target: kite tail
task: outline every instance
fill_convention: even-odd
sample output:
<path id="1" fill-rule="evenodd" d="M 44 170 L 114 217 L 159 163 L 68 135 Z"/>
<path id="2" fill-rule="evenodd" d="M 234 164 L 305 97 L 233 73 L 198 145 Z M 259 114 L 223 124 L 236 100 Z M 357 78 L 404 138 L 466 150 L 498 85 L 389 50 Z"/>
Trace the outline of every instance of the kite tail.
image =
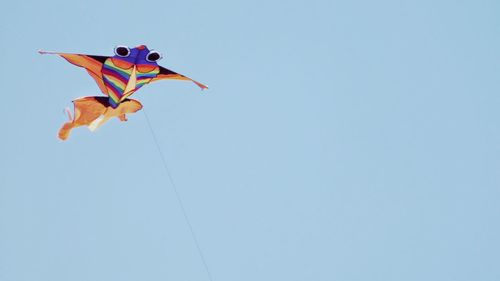
<path id="1" fill-rule="evenodd" d="M 72 120 L 69 122 L 65 123 L 59 131 L 58 136 L 60 139 L 64 141 L 65 140 L 69 137 L 71 130 L 74 128 L 74 124 Z"/>
<path id="2" fill-rule="evenodd" d="M 66 106 L 65 111 L 68 116 L 69 121 L 70 120 L 73 120 L 72 114 L 70 109 L 71 108 L 67 107 Z"/>
<path id="3" fill-rule="evenodd" d="M 77 99 L 73 101 L 74 108 L 74 112 L 73 116 L 68 108 L 67 113 L 70 120 L 64 124 L 59 131 L 58 135 L 61 140 L 67 140 L 72 129 L 82 126 L 87 126 L 92 132 L 105 123 L 110 119 L 115 117 L 123 121 L 127 121 L 126 114 L 132 114 L 142 109 L 142 105 L 138 100 L 126 99 L 118 104 L 115 109 L 108 101 L 108 97 L 92 96 Z"/>

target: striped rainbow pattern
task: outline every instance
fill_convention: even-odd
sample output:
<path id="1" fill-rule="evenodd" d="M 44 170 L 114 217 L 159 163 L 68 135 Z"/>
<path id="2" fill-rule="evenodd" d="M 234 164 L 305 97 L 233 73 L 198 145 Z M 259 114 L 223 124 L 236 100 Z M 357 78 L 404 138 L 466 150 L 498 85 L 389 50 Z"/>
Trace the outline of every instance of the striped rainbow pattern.
<path id="1" fill-rule="evenodd" d="M 108 96 L 110 97 L 110 103 L 113 108 L 116 108 L 119 103 L 120 102 L 131 75 L 133 71 L 133 66 L 134 65 L 130 64 L 130 68 L 126 69 L 125 68 L 121 68 L 115 65 L 112 58 L 108 58 L 104 63 L 102 69 L 102 75 L 104 83 L 107 89 Z"/>
<path id="2" fill-rule="evenodd" d="M 134 89 L 124 94 L 122 100 L 126 98 L 143 86 L 149 83 L 154 78 L 157 76 L 160 70 L 158 66 L 156 66 L 152 67 L 148 65 L 149 67 L 146 68 L 141 66 L 142 65 L 137 65 L 136 80 L 136 84 Z M 145 72 L 140 72 L 142 71 L 147 71 Z"/>
<path id="3" fill-rule="evenodd" d="M 143 65 L 145 66 L 131 64 L 125 61 L 115 61 L 116 59 L 110 58 L 104 62 L 102 69 L 102 75 L 105 86 L 106 86 L 110 104 L 113 108 L 117 107 L 119 103 L 131 95 L 141 87 L 149 82 L 159 74 L 159 67 L 155 65 Z M 127 85 L 133 81 L 132 76 L 134 72 L 136 77 L 135 81 L 135 85 Z M 138 71 L 133 71 L 135 66 Z M 146 72 L 140 72 L 142 71 L 148 71 Z"/>

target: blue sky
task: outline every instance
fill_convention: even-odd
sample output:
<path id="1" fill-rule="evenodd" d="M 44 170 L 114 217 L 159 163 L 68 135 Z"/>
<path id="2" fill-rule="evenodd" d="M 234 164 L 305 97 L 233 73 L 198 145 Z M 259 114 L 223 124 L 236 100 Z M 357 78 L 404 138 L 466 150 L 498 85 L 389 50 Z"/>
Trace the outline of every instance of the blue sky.
<path id="1" fill-rule="evenodd" d="M 225 1 L 71 2 L 49 1 L 4 2 L 0 17 L 0 49 L 3 105 L 0 115 L 3 126 L 0 150 L 0 281 L 122 280 L 208 280 L 142 112 L 130 116 L 127 124 L 112 120 L 93 134 L 83 127 L 75 130 L 67 143 L 57 140 L 57 130 L 66 120 L 63 110 L 76 97 L 98 95 L 100 90 L 86 72 L 55 56 L 39 56 L 38 49 L 111 56 L 114 45 L 146 45 L 165 54 L 160 64 L 207 84 L 211 89 L 202 93 L 195 85 L 181 81 L 164 81 L 148 85 L 133 96 L 144 104 L 215 281 L 236 280 L 386 280 L 500 280 L 500 175 L 499 87 L 500 62 L 500 4 L 496 1 Z"/>

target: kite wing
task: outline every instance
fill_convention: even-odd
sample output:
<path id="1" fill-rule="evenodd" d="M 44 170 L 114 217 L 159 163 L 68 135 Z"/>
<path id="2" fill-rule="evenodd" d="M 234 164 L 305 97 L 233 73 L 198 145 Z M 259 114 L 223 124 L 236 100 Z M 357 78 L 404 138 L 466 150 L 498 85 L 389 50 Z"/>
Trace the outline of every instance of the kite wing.
<path id="1" fill-rule="evenodd" d="M 61 56 L 69 62 L 77 66 L 85 68 L 95 81 L 103 94 L 107 95 L 107 90 L 105 85 L 103 81 L 101 70 L 102 70 L 102 66 L 106 59 L 110 57 L 106 56 L 99 56 L 80 54 L 74 54 L 54 52 L 39 51 L 40 54 L 55 54 Z"/>
<path id="2" fill-rule="evenodd" d="M 183 80 L 190 81 L 194 82 L 197 85 L 203 90 L 203 89 L 207 89 L 209 88 L 205 85 L 190 78 L 163 67 L 160 66 L 160 70 L 156 77 L 152 79 L 151 83 L 152 82 L 165 79 Z"/>

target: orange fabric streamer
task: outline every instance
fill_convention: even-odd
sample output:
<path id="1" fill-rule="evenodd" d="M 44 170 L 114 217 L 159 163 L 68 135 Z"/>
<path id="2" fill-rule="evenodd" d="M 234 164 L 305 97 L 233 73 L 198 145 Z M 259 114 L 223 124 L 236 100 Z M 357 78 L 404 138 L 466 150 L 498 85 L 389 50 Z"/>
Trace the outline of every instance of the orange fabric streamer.
<path id="1" fill-rule="evenodd" d="M 72 129 L 82 126 L 88 126 L 91 131 L 93 131 L 102 125 L 110 119 L 116 117 L 123 121 L 127 121 L 126 114 L 134 113 L 142 109 L 142 105 L 139 101 L 131 99 L 127 99 L 120 103 L 117 108 L 112 108 L 107 97 L 82 97 L 84 98 L 77 99 L 73 101 L 74 107 L 74 114 L 73 119 L 69 113 L 68 114 L 70 118 L 69 122 L 65 123 L 59 131 L 58 137 L 62 140 L 67 140 Z"/>

